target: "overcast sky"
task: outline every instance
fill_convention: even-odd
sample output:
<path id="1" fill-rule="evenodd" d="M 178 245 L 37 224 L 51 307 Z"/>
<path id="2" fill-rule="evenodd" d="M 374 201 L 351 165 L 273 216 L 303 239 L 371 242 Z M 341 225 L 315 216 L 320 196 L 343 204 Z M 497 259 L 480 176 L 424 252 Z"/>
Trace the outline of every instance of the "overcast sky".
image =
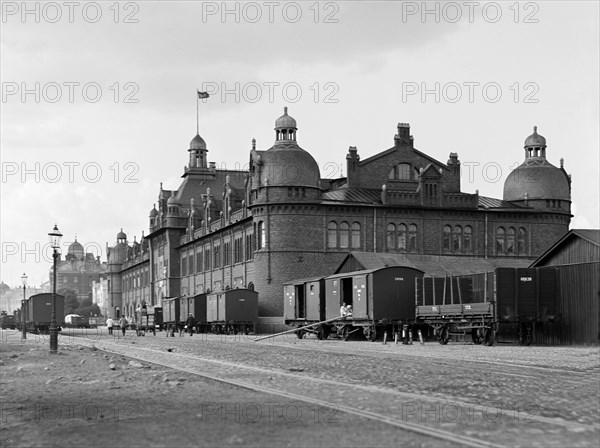
<path id="1" fill-rule="evenodd" d="M 535 125 L 548 142 L 547 159 L 572 174 L 573 228 L 599 228 L 599 2 L 431 2 L 424 9 L 422 2 L 214 2 L 109 2 L 38 3 L 2 2 L 1 45 L 1 154 L 2 164 L 1 201 L 2 281 L 16 287 L 25 271 L 36 286 L 48 279 L 47 234 L 57 222 L 66 248 L 75 238 L 105 260 L 105 243 L 113 244 L 121 227 L 131 240 L 148 229 L 148 214 L 157 198 L 160 181 L 166 189 L 177 189 L 188 157 L 189 143 L 196 133 L 196 89 L 210 91 L 211 97 L 200 102 L 200 132 L 209 147 L 209 160 L 226 169 L 241 169 L 248 163 L 252 137 L 257 139 L 257 149 L 268 149 L 274 141 L 273 124 L 286 105 L 298 124 L 298 144 L 312 154 L 321 167 L 321 177 L 345 176 L 345 157 L 349 146 L 357 146 L 361 160 L 391 147 L 398 122 L 409 122 L 416 148 L 445 163 L 450 152 L 457 152 L 463 165 L 462 191 L 502 199 L 504 182 L 510 171 L 523 161 L 523 143 Z"/>

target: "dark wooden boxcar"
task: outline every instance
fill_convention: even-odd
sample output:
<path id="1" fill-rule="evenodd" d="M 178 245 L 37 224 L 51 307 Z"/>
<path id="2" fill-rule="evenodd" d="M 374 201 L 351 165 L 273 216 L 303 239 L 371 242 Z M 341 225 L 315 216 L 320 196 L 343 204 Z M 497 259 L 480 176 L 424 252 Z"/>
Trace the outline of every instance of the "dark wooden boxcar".
<path id="1" fill-rule="evenodd" d="M 188 319 L 190 312 L 195 320 L 197 325 L 196 326 L 197 331 L 206 331 L 207 315 L 207 294 L 203 293 L 202 294 L 198 294 L 192 297 L 182 297 L 180 300 L 180 322 L 184 323 Z"/>
<path id="2" fill-rule="evenodd" d="M 415 279 L 425 275 L 422 271 L 409 267 L 393 266 L 383 268 L 331 275 L 325 279 L 326 299 L 326 319 L 331 319 L 340 316 L 340 308 L 343 302 L 352 306 L 352 317 L 333 325 L 342 338 L 347 339 L 351 333 L 362 329 L 365 336 L 370 340 L 375 340 L 378 330 L 387 330 L 391 334 L 400 332 L 405 325 L 410 325 L 414 322 L 415 314 Z"/>
<path id="3" fill-rule="evenodd" d="M 207 295 L 207 322 L 211 327 L 211 331 L 218 333 L 237 333 L 241 331 L 247 334 L 255 328 L 258 321 L 258 293 L 254 291 L 246 289 L 233 289 Z"/>
<path id="4" fill-rule="evenodd" d="M 30 296 L 27 300 L 25 308 L 26 312 L 26 323 L 28 330 L 35 332 L 48 332 L 51 322 L 53 293 L 42 293 Z M 59 326 L 64 326 L 65 321 L 64 308 L 64 296 L 57 294 L 56 297 L 55 309 L 56 321 Z"/>
<path id="5" fill-rule="evenodd" d="M 325 277 L 316 277 L 318 278 L 300 279 L 284 283 L 284 316 L 285 324 L 294 327 L 301 327 L 321 322 L 326 320 L 325 313 Z M 315 333 L 319 339 L 325 339 L 328 335 L 328 328 L 325 324 L 306 329 L 295 332 L 300 339 L 307 333 Z"/>
<path id="6" fill-rule="evenodd" d="M 168 332 L 168 333 L 172 335 L 174 331 L 179 330 L 180 322 L 180 300 L 179 296 L 174 298 L 169 298 L 163 299 L 162 307 L 163 311 L 163 324 Z"/>

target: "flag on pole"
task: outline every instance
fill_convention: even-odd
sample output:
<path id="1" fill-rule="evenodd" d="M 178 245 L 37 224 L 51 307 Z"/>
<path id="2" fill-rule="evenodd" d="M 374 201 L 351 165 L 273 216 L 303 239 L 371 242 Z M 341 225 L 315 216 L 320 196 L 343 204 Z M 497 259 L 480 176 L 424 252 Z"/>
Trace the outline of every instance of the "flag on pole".
<path id="1" fill-rule="evenodd" d="M 203 92 L 197 91 L 198 97 L 200 99 L 204 99 L 209 98 L 209 94 L 207 92 Z"/>

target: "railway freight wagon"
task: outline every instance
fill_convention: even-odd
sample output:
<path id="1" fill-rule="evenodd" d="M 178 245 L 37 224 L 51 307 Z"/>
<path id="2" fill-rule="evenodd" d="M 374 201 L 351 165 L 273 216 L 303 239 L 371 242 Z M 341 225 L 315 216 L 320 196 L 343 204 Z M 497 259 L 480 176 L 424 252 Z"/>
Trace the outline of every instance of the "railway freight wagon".
<path id="1" fill-rule="evenodd" d="M 522 345 L 530 345 L 535 338 L 535 331 L 543 331 L 544 326 L 558 319 L 558 297 L 557 272 L 555 268 L 498 268 L 493 272 L 458 276 L 438 277 L 423 277 L 417 281 L 416 296 L 416 319 L 431 326 L 436 337 L 441 344 L 447 344 L 452 334 L 470 334 L 474 343 L 492 345 L 497 338 L 506 340 L 515 339 Z"/>
<path id="2" fill-rule="evenodd" d="M 284 316 L 285 324 L 294 327 L 301 327 L 325 321 L 325 277 L 316 278 L 301 279 L 288 282 L 283 284 L 284 292 Z M 327 339 L 329 327 L 326 325 L 320 325 L 306 329 L 296 331 L 298 338 L 302 338 L 308 333 L 315 333 L 319 339 Z"/>
<path id="3" fill-rule="evenodd" d="M 172 336 L 174 331 L 178 331 L 180 326 L 180 300 L 179 296 L 174 298 L 169 298 L 163 299 L 162 305 L 163 315 L 163 324 L 168 333 Z"/>
<path id="4" fill-rule="evenodd" d="M 53 295 L 52 293 L 42 293 L 30 296 L 25 302 L 24 307 L 26 326 L 28 331 L 36 333 L 45 333 L 49 332 L 51 320 Z M 59 327 L 63 327 L 65 323 L 64 316 L 64 296 L 56 294 L 55 310 L 56 320 Z"/>
<path id="5" fill-rule="evenodd" d="M 203 293 L 190 297 L 180 297 L 180 322 L 185 323 L 191 313 L 196 322 L 196 332 L 207 332 L 207 294 Z"/>
<path id="6" fill-rule="evenodd" d="M 254 291 L 246 289 L 232 289 L 207 295 L 206 321 L 210 331 L 214 333 L 224 333 L 228 334 L 233 333 L 243 332 L 247 334 L 255 329 L 258 321 L 258 293 Z"/>
<path id="7" fill-rule="evenodd" d="M 362 331 L 366 338 L 371 341 L 375 340 L 379 332 L 388 331 L 390 335 L 395 334 L 400 334 L 415 322 L 415 279 L 423 278 L 424 272 L 410 267 L 394 266 L 334 275 L 325 278 L 326 311 L 325 316 L 327 320 L 340 316 L 340 308 L 343 303 L 352 307 L 352 316 L 341 321 L 334 322 L 330 327 L 330 331 L 336 331 L 345 341 L 353 333 Z"/>
<path id="8" fill-rule="evenodd" d="M 17 327 L 17 319 L 16 321 L 15 315 L 9 315 L 6 311 L 2 311 L 0 314 L 0 324 L 2 329 L 16 329 Z"/>

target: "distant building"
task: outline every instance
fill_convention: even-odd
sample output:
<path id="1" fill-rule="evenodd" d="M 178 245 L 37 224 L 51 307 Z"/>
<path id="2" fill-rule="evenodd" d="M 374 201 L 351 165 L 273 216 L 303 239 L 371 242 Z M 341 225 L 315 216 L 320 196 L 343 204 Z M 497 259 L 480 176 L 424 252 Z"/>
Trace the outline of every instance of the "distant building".
<path id="1" fill-rule="evenodd" d="M 451 152 L 446 164 L 416 149 L 408 123 L 399 123 L 390 148 L 361 161 L 357 147 L 350 147 L 346 156 L 347 178 L 323 179 L 315 158 L 297 144 L 297 123 L 284 108 L 283 115 L 276 120 L 273 146 L 264 150 L 257 149 L 254 139 L 249 154 L 249 171 L 222 170 L 207 161 L 208 146 L 199 134 L 190 141 L 188 163 L 183 172 L 181 185 L 176 190 L 159 189 L 158 200 L 149 215 L 149 234 L 130 246 L 124 233 L 117 234 L 117 242 L 108 252 L 108 295 L 113 310 L 119 309 L 129 315 L 144 302 L 149 306 L 160 306 L 165 297 L 189 296 L 232 288 L 249 288 L 259 292 L 259 313 L 264 322 L 275 322 L 283 316 L 282 284 L 292 279 L 333 274 L 344 261 L 350 265 L 349 254 L 360 254 L 352 260 L 367 260 L 361 253 L 376 253 L 381 262 L 398 260 L 402 254 L 416 267 L 425 271 L 443 259 L 443 265 L 469 267 L 476 272 L 483 266 L 509 265 L 522 266 L 529 264 L 567 233 L 571 216 L 571 179 L 562 166 L 556 167 L 548 161 L 546 139 L 534 131 L 525 141 L 523 163 L 507 177 L 502 200 L 461 192 L 460 163 L 457 153 Z M 495 259 L 500 263 L 476 263 Z"/>
<path id="2" fill-rule="evenodd" d="M 60 257 L 57 263 L 57 291 L 68 289 L 75 291 L 80 301 L 87 298 L 92 298 L 92 285 L 94 281 L 98 281 L 100 277 L 107 270 L 106 263 L 100 262 L 100 257 L 96 257 L 91 253 L 84 253 L 84 247 L 76 240 L 69 247 L 67 253 L 63 261 Z M 50 270 L 50 288 L 53 288 L 53 267 Z"/>
<path id="3" fill-rule="evenodd" d="M 108 280 L 104 277 L 100 277 L 99 280 L 92 282 L 92 299 L 93 303 L 98 305 L 102 316 L 106 317 L 111 316 L 111 312 L 112 310 L 109 305 L 108 288 Z"/>

